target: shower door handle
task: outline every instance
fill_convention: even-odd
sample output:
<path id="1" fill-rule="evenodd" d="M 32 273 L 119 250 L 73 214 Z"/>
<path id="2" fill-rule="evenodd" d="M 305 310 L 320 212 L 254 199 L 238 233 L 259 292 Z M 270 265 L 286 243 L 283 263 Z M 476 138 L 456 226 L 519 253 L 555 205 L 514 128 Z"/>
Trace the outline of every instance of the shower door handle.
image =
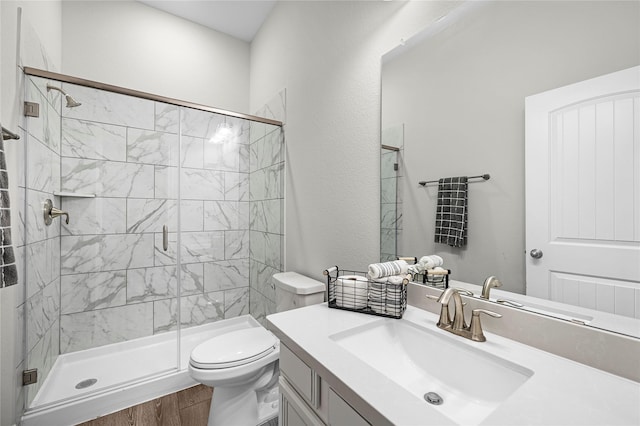
<path id="1" fill-rule="evenodd" d="M 166 251 L 168 250 L 168 229 L 167 225 L 163 225 L 163 250 Z"/>

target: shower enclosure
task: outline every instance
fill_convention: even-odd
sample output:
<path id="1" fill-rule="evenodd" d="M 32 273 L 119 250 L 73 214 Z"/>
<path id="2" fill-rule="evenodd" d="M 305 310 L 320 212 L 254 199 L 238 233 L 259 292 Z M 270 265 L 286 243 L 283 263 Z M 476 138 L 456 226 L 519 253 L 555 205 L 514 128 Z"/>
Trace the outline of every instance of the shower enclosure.
<path id="1" fill-rule="evenodd" d="M 271 119 L 242 115 L 26 67 L 25 101 L 38 105 L 39 113 L 25 118 L 24 182 L 19 186 L 25 203 L 20 215 L 24 223 L 24 255 L 25 301 L 23 305 L 25 370 L 37 369 L 38 381 L 23 388 L 26 415 L 185 369 L 190 348 L 210 332 L 210 324 L 250 313 L 260 321 L 276 307 L 271 275 L 282 270 L 284 141 L 281 122 Z M 52 215 L 46 203 L 61 211 Z"/>
<path id="2" fill-rule="evenodd" d="M 403 124 L 384 129 L 381 133 L 381 152 L 380 175 L 381 180 L 380 191 L 380 261 L 386 261 L 395 260 L 399 255 L 399 246 L 402 229 L 402 199 L 403 171 L 402 165 L 404 149 L 403 143 L 404 133 Z"/>

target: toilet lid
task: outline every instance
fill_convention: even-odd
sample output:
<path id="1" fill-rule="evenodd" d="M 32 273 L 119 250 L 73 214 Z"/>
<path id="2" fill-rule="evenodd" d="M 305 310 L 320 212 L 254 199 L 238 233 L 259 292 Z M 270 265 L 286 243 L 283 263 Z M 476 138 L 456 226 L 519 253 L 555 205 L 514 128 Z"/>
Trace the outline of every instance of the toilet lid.
<path id="1" fill-rule="evenodd" d="M 275 336 L 262 327 L 253 327 L 231 332 L 211 338 L 195 347 L 191 354 L 190 361 L 194 367 L 206 369 L 214 369 L 227 368 L 242 365 L 259 359 L 274 351 L 277 343 Z"/>

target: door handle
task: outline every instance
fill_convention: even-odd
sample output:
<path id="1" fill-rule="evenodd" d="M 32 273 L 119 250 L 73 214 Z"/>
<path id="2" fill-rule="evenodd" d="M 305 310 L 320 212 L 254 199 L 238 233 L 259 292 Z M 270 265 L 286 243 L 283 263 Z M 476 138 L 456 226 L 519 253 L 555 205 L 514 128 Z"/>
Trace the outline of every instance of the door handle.
<path id="1" fill-rule="evenodd" d="M 167 225 L 163 225 L 163 250 L 166 252 L 168 249 L 168 229 Z"/>
<path id="2" fill-rule="evenodd" d="M 535 259 L 539 259 L 543 257 L 543 253 L 541 250 L 537 249 L 532 249 L 530 252 L 530 256 Z"/>

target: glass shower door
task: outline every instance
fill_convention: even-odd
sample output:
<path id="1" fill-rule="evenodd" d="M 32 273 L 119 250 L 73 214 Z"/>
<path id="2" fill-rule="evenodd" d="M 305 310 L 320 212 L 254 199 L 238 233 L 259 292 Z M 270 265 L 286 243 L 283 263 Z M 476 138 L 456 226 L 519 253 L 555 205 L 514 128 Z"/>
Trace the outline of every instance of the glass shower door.
<path id="1" fill-rule="evenodd" d="M 396 260 L 396 256 L 404 256 L 401 253 L 402 213 L 403 162 L 404 148 L 404 124 L 386 127 L 381 133 L 381 151 L 380 174 L 381 178 L 380 195 L 380 215 L 381 219 L 380 228 L 380 261 Z"/>
<path id="2" fill-rule="evenodd" d="M 380 192 L 381 196 L 380 213 L 381 220 L 380 227 L 380 261 L 386 261 L 395 260 L 398 255 L 398 215 L 397 192 L 398 151 L 391 147 L 383 146 L 381 150 L 381 188 Z"/>
<path id="3" fill-rule="evenodd" d="M 181 119 L 181 141 L 182 151 L 180 177 L 181 213 L 182 228 L 180 245 L 181 281 L 181 301 L 180 305 L 182 358 L 183 367 L 187 366 L 191 350 L 204 339 L 213 322 L 249 313 L 249 176 L 248 171 L 249 145 L 249 121 L 211 112 L 184 107 L 180 109 Z"/>
<path id="4" fill-rule="evenodd" d="M 175 370 L 178 366 L 178 338 L 171 306 L 178 296 L 177 242 L 179 233 L 178 212 L 178 171 L 179 161 L 178 108 L 163 103 L 92 88 L 29 76 L 27 99 L 37 99 L 41 106 L 40 118 L 28 118 L 26 269 L 27 283 L 25 300 L 27 368 L 39 368 L 38 383 L 28 386 L 27 407 L 36 408 L 71 398 L 76 398 Z M 44 225 L 43 206 L 46 199 L 69 216 L 54 218 L 50 226 Z M 68 108 L 63 95 L 46 85 L 59 87 L 81 104 Z"/>

